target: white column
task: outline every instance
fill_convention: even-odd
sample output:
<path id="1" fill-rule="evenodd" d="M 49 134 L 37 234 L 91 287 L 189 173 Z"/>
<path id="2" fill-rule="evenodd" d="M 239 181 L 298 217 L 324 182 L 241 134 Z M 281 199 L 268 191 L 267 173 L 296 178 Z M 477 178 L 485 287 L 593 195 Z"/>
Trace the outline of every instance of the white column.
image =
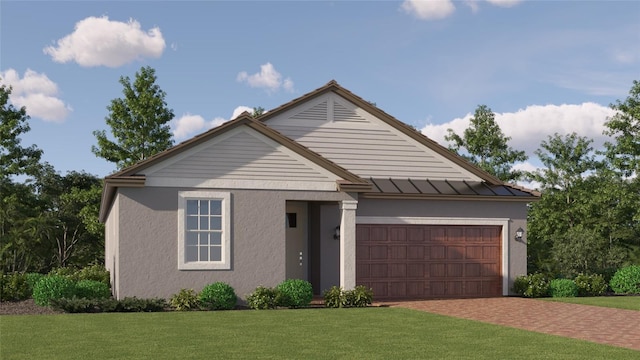
<path id="1" fill-rule="evenodd" d="M 340 207 L 341 213 L 340 236 L 340 285 L 343 289 L 348 290 L 353 289 L 356 284 L 356 218 L 357 200 L 346 200 L 341 202 Z"/>

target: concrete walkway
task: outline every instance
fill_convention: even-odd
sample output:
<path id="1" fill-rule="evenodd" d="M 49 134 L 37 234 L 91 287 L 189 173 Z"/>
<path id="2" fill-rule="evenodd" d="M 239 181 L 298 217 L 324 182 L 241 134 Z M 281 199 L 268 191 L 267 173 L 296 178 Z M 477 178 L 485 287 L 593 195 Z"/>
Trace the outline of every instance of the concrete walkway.
<path id="1" fill-rule="evenodd" d="M 501 298 L 439 300 L 433 300 L 402 302 L 388 302 L 383 305 L 407 308 L 460 318 L 507 326 L 526 330 L 585 340 L 593 342 L 640 350 L 640 311 L 617 309 L 520 298 L 505 297 Z"/>

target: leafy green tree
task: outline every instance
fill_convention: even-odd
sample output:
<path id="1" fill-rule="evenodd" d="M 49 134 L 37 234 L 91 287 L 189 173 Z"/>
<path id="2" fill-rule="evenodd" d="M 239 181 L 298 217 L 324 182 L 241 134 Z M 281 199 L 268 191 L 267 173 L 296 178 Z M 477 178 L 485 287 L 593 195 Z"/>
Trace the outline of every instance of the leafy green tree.
<path id="1" fill-rule="evenodd" d="M 41 207 L 38 219 L 38 233 L 42 238 L 44 244 L 48 244 L 50 264 L 55 267 L 65 267 L 71 265 L 84 266 L 98 261 L 102 258 L 105 235 L 90 231 L 87 227 L 87 223 L 92 226 L 93 209 L 99 202 L 99 197 L 95 197 L 96 189 L 101 188 L 101 181 L 95 176 L 82 172 L 69 172 L 66 176 L 61 176 L 49 165 L 45 165 L 36 180 Z"/>
<path id="2" fill-rule="evenodd" d="M 17 109 L 8 101 L 12 90 L 10 86 L 0 85 L 0 270 L 6 272 L 25 271 L 29 269 L 36 269 L 42 266 L 37 251 L 38 240 L 34 233 L 33 218 L 37 213 L 36 198 L 31 184 L 25 182 L 38 171 L 42 151 L 34 145 L 27 147 L 22 146 L 20 137 L 31 129 L 28 123 L 29 118 L 24 107 Z M 24 183 L 16 182 L 16 176 L 28 176 Z"/>
<path id="3" fill-rule="evenodd" d="M 21 146 L 21 141 L 20 136 L 31 129 L 28 123 L 29 117 L 26 113 L 26 108 L 24 107 L 17 109 L 11 104 L 9 104 L 9 99 L 12 89 L 4 85 L 0 85 L 0 117 L 1 121 L 0 128 L 0 178 L 4 178 L 12 175 L 31 174 L 37 169 L 42 153 L 35 145 L 28 147 Z"/>
<path id="4" fill-rule="evenodd" d="M 166 94 L 156 83 L 155 69 L 148 67 L 143 67 L 136 74 L 135 82 L 131 83 L 129 77 L 121 77 L 120 82 L 124 88 L 123 90 L 124 98 L 113 99 L 108 107 L 109 114 L 105 119 L 110 128 L 115 141 L 109 140 L 104 130 L 92 132 L 97 137 L 98 145 L 92 147 L 92 152 L 96 155 L 116 164 L 119 169 L 132 165 L 153 155 L 169 148 L 173 145 L 172 134 L 168 125 L 174 116 L 173 111 L 168 108 L 165 100 Z"/>
<path id="5" fill-rule="evenodd" d="M 253 107 L 253 111 L 251 115 L 254 119 L 255 118 L 259 117 L 264 114 L 265 110 L 264 108 L 260 107 Z"/>
<path id="6" fill-rule="evenodd" d="M 605 163 L 596 161 L 591 139 L 580 137 L 574 133 L 562 136 L 556 133 L 541 143 L 541 148 L 535 151 L 545 168 L 529 176 L 541 184 L 542 196 L 539 201 L 531 205 L 528 218 L 529 237 L 528 258 L 529 271 L 557 272 L 567 276 L 573 276 L 580 272 L 589 273 L 601 273 L 621 265 L 628 260 L 630 254 L 634 249 L 639 234 L 638 226 L 632 221 L 640 203 L 640 194 L 632 188 L 632 184 L 624 179 L 620 174 L 610 171 Z"/>
<path id="7" fill-rule="evenodd" d="M 448 129 L 448 135 L 445 136 L 445 140 L 453 143 L 449 148 L 491 174 L 504 181 L 514 181 L 520 179 L 524 173 L 512 168 L 515 163 L 519 161 L 525 161 L 527 157 L 524 151 L 518 151 L 508 146 L 508 142 L 511 138 L 504 135 L 499 126 L 495 121 L 495 116 L 491 109 L 485 105 L 480 105 L 475 111 L 474 116 L 470 121 L 470 127 L 465 130 L 462 136 L 455 133 L 452 129 Z M 461 148 L 465 148 L 466 154 L 460 152 Z"/>
<path id="8" fill-rule="evenodd" d="M 614 104 L 610 105 L 613 110 L 616 110 L 616 114 L 610 118 L 605 124 L 607 128 L 604 133 L 615 138 L 615 143 L 608 142 L 605 144 L 607 157 L 611 162 L 615 168 L 620 170 L 625 176 L 640 175 L 640 81 L 634 80 L 628 96 L 624 102 L 619 100 Z"/>
<path id="9" fill-rule="evenodd" d="M 555 239 L 553 246 L 553 256 L 557 264 L 559 272 L 567 277 L 572 278 L 582 273 L 589 274 L 600 273 L 609 269 L 615 269 L 622 265 L 627 257 L 625 249 L 620 246 L 614 246 L 598 232 L 592 229 L 588 229 L 581 225 L 579 225 L 570 229 L 562 236 Z"/>

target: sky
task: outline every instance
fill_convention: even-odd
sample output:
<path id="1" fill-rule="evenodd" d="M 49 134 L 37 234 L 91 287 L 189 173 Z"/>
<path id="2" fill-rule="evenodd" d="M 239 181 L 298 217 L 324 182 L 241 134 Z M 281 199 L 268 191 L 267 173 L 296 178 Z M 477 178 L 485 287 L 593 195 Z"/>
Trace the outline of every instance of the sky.
<path id="1" fill-rule="evenodd" d="M 23 146 L 34 144 L 44 151 L 43 158 L 61 172 L 84 171 L 102 177 L 116 171 L 115 165 L 95 156 L 90 148 L 97 143 L 93 130 L 110 130 L 105 122 L 111 100 L 123 97 L 120 76 L 133 79 L 143 65 L 155 68 L 158 86 L 166 92 L 166 102 L 176 115 L 171 126 L 176 144 L 220 124 L 255 106 L 270 110 L 322 86 L 332 80 L 445 146 L 447 128 L 461 135 L 478 105 L 488 105 L 513 148 L 526 151 L 530 158 L 516 168 L 532 170 L 541 165 L 534 152 L 549 135 L 574 133 L 594 139 L 595 148 L 602 146 L 604 123 L 613 113 L 609 105 L 627 97 L 634 80 L 640 80 L 640 1 L 521 1 L 517 0 L 347 1 L 0 1 L 0 83 L 13 86 L 12 105 L 28 109 L 31 131 L 21 137 Z"/>

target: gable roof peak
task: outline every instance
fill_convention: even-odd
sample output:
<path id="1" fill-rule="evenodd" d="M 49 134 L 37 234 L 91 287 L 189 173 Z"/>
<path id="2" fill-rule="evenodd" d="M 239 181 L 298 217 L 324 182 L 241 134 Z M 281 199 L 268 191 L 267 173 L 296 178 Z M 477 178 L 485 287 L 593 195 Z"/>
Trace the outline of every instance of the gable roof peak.
<path id="1" fill-rule="evenodd" d="M 247 118 L 253 118 L 252 115 L 252 114 L 245 110 L 234 119 Z"/>

